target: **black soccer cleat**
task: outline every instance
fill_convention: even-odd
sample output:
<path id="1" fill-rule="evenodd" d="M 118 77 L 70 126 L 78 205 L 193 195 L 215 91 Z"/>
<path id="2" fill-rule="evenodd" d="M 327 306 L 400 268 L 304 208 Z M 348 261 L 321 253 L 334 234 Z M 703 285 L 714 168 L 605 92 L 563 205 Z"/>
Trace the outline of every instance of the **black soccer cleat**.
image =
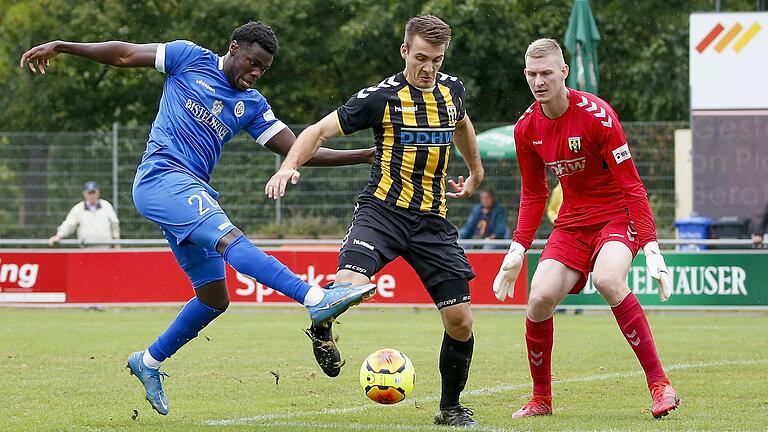
<path id="1" fill-rule="evenodd" d="M 313 351 L 316 361 L 326 375 L 330 377 L 335 377 L 339 375 L 341 368 L 346 362 L 342 360 L 335 343 L 332 331 L 332 322 L 328 322 L 317 325 L 313 325 L 304 331 L 312 342 Z"/>
<path id="2" fill-rule="evenodd" d="M 442 409 L 435 414 L 434 424 L 439 425 L 445 425 L 457 427 L 479 427 L 479 424 L 471 417 L 475 413 L 470 409 L 459 405 L 457 408 Z"/>

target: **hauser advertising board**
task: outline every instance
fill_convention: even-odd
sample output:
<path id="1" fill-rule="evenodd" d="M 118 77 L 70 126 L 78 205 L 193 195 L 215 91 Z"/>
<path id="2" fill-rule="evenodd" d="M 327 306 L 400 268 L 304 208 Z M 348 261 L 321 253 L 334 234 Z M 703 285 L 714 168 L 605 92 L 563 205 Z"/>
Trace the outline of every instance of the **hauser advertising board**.
<path id="1" fill-rule="evenodd" d="M 656 283 L 647 273 L 644 254 L 639 254 L 633 262 L 628 275 L 628 286 L 644 306 L 708 308 L 715 307 L 768 307 L 768 260 L 765 252 L 753 251 L 719 253 L 707 252 L 692 252 L 688 253 L 666 252 L 664 256 L 669 270 L 672 294 L 667 302 L 660 302 Z M 589 279 L 581 294 L 567 296 L 562 305 L 607 305 Z M 529 280 L 532 276 L 540 254 L 529 254 Z"/>

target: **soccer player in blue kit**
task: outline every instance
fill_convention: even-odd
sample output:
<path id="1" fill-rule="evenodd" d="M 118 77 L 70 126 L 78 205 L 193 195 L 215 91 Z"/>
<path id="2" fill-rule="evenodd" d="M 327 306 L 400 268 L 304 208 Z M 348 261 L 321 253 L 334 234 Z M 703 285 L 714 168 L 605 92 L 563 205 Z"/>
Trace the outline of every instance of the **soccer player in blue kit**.
<path id="1" fill-rule="evenodd" d="M 146 350 L 130 354 L 127 367 L 144 385 L 147 399 L 158 413 L 167 415 L 169 407 L 161 382 L 159 369 L 161 362 L 175 353 L 229 307 L 229 298 L 225 282 L 225 260 L 235 269 L 307 306 L 313 326 L 331 321 L 349 308 L 373 294 L 376 286 L 369 284 L 355 287 L 337 286 L 327 290 L 307 284 L 277 260 L 258 249 L 233 225 L 217 201 L 219 194 L 208 184 L 223 145 L 241 130 L 245 130 L 260 144 L 277 153 L 285 155 L 295 140 L 294 134 L 275 116 L 265 98 L 256 90 L 249 87 L 269 69 L 278 48 L 277 38 L 271 28 L 261 22 L 250 22 L 234 30 L 227 53 L 222 56 L 188 41 L 181 40 L 165 43 L 136 44 L 116 41 L 96 43 L 78 43 L 54 41 L 31 48 L 21 58 L 20 67 L 26 66 L 34 73 L 44 73 L 50 59 L 63 52 L 117 67 L 153 67 L 167 75 L 159 107 L 133 186 L 134 203 L 141 214 L 161 227 L 179 264 L 189 277 L 195 290 L 195 296 L 186 304 L 172 323 Z M 370 162 L 374 150 L 343 151 L 324 149 L 313 159 L 314 165 L 342 165 Z"/>

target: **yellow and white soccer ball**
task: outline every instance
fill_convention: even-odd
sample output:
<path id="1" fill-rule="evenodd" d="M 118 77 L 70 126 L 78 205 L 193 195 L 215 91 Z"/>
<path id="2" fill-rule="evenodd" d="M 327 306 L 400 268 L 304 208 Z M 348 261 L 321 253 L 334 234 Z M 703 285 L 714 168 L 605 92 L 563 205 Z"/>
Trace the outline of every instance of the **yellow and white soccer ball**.
<path id="1" fill-rule="evenodd" d="M 394 404 L 400 402 L 412 393 L 415 382 L 415 369 L 410 359 L 403 353 L 395 349 L 385 348 L 371 353 L 363 362 L 360 372 L 360 383 L 368 398 L 378 403 L 385 404 Z"/>

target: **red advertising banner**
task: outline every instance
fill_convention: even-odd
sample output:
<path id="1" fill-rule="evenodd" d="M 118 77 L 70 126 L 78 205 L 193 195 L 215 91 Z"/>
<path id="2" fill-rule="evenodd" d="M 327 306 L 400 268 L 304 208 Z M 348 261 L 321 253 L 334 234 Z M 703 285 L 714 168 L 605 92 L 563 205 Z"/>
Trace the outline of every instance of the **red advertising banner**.
<path id="1" fill-rule="evenodd" d="M 32 250 L 0 251 L 0 303 L 147 303 L 186 302 L 193 294 L 190 282 L 179 267 L 170 251 L 165 249 L 123 249 L 99 251 L 38 251 Z M 401 259 L 397 259 L 379 272 L 371 281 L 377 285 L 377 292 L 370 302 L 381 304 L 433 304 L 431 299 L 413 269 Z M 467 255 L 477 277 L 471 283 L 472 303 L 476 305 L 524 305 L 527 301 L 527 281 L 525 277 L 518 278 L 514 298 L 503 303 L 494 298 L 491 286 L 503 258 L 503 253 L 469 251 Z M 312 285 L 324 285 L 334 279 L 339 252 L 333 250 L 291 249 L 276 249 L 267 251 Z M 227 266 L 227 282 L 231 300 L 236 303 L 292 303 L 290 299 Z M 520 274 L 528 274 L 525 266 Z"/>

